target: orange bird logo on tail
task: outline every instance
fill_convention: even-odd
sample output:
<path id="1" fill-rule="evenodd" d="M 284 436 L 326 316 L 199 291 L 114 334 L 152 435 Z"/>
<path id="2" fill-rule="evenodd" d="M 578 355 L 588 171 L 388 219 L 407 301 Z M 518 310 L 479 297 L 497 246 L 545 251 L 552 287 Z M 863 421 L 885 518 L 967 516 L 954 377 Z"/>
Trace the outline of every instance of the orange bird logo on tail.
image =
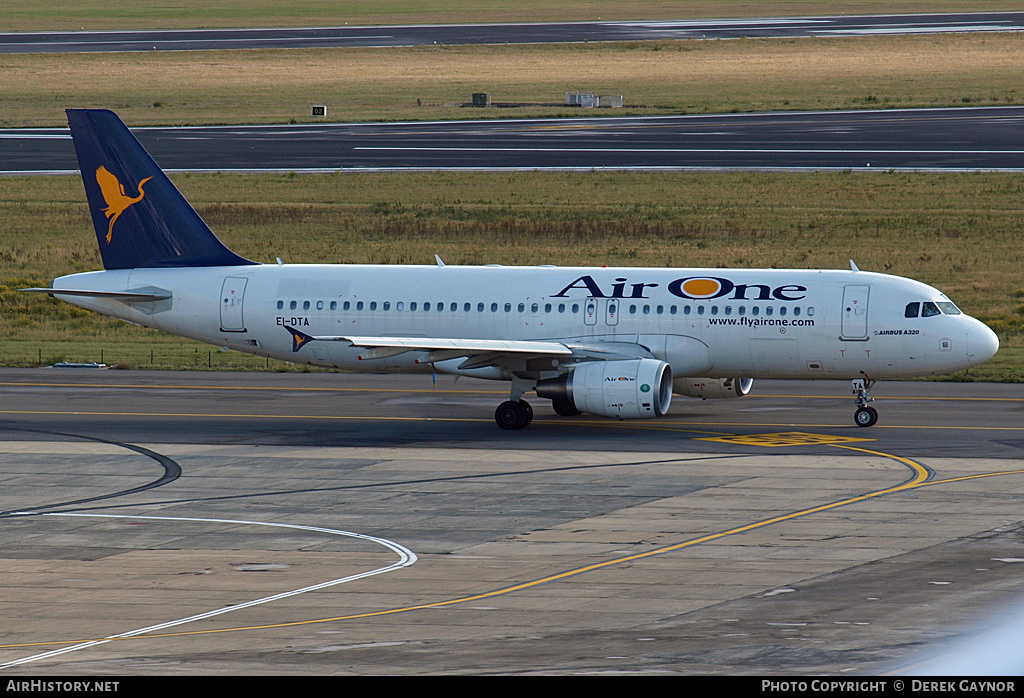
<path id="1" fill-rule="evenodd" d="M 143 185 L 153 177 L 148 177 L 140 181 L 138 185 L 139 196 L 133 198 L 126 195 L 124 187 L 117 178 L 104 167 L 100 166 L 96 172 L 96 179 L 108 207 L 102 209 L 106 216 L 110 220 L 106 237 L 107 244 L 111 242 L 113 225 L 121 214 L 130 206 L 144 199 Z"/>

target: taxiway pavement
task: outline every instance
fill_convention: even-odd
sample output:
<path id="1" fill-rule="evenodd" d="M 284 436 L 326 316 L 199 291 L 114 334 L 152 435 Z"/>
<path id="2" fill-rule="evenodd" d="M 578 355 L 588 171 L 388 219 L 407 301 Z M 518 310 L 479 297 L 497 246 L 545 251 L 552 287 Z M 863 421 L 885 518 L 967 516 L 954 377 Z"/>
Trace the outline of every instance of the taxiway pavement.
<path id="1" fill-rule="evenodd" d="M 430 170 L 655 170 L 913 170 L 917 171 L 1024 170 L 1024 152 L 1018 139 L 1024 119 L 1023 107 L 991 107 L 827 112 L 790 112 L 649 117 L 503 120 L 432 122 L 166 128 L 141 128 L 132 130 L 161 166 L 171 171 L 308 172 Z M 68 129 L 0 129 L 0 174 L 77 173 L 77 163 Z"/>
<path id="2" fill-rule="evenodd" d="M 245 374 L 1 369 L 0 379 L 0 666 L 7 674 L 271 674 L 874 673 L 921 661 L 932 641 L 958 633 L 1014 604 L 1024 590 L 1024 394 L 1018 385 L 883 382 L 874 391 L 881 422 L 868 430 L 852 426 L 853 402 L 846 383 L 755 382 L 754 394 L 743 399 L 705 402 L 677 398 L 667 419 L 642 422 L 558 417 L 537 399 L 534 424 L 519 432 L 501 432 L 490 418 L 503 386 L 465 379 L 302 373 Z"/>

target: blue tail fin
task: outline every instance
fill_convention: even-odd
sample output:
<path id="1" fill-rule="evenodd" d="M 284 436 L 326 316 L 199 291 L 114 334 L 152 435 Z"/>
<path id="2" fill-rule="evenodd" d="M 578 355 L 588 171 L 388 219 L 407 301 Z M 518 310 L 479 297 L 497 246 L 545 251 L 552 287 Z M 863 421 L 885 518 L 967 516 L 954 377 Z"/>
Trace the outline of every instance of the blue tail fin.
<path id="1" fill-rule="evenodd" d="M 105 110 L 86 110 L 68 109 L 67 115 L 104 266 L 107 270 L 143 267 L 226 266 L 256 264 L 237 255 L 224 246 L 161 170 L 115 113 Z"/>

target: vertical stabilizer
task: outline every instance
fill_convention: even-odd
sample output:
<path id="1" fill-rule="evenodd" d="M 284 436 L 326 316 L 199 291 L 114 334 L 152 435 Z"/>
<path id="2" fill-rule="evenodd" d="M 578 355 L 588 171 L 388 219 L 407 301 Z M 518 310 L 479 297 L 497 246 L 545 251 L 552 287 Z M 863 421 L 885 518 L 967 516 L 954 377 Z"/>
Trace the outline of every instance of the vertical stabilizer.
<path id="1" fill-rule="evenodd" d="M 116 114 L 107 110 L 86 110 L 68 109 L 67 115 L 103 262 L 105 269 L 121 269 L 143 267 L 227 266 L 256 264 L 239 256 L 224 246 L 171 182 Z"/>

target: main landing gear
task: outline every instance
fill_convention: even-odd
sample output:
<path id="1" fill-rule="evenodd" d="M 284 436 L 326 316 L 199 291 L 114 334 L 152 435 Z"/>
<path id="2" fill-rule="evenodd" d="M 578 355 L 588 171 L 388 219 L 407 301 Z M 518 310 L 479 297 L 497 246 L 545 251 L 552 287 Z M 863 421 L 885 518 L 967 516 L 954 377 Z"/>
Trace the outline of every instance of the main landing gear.
<path id="1" fill-rule="evenodd" d="M 496 410 L 495 415 L 495 420 L 498 426 L 503 429 L 508 430 L 522 429 L 529 425 L 532 421 L 533 417 L 533 409 L 528 402 L 521 400 L 509 400 L 500 404 Z"/>
<path id="2" fill-rule="evenodd" d="M 537 380 L 514 377 L 510 393 L 510 399 L 500 404 L 495 411 L 495 420 L 498 426 L 505 430 L 516 430 L 524 428 L 532 422 L 534 413 L 531 405 L 522 399 L 523 394 L 530 390 L 536 390 Z M 582 414 L 571 400 L 560 397 L 551 398 L 552 407 L 556 414 L 566 417 Z"/>
<path id="3" fill-rule="evenodd" d="M 858 427 L 869 427 L 874 425 L 878 419 L 878 413 L 876 409 L 867 404 L 874 400 L 869 395 L 870 390 L 874 383 L 865 373 L 863 379 L 856 379 L 852 380 L 852 388 L 853 392 L 857 397 L 857 402 L 858 408 L 855 413 L 854 420 Z"/>
<path id="4" fill-rule="evenodd" d="M 533 407 L 521 398 L 524 393 L 536 387 L 536 380 L 532 380 L 514 377 L 511 386 L 510 399 L 500 404 L 497 408 L 495 414 L 495 420 L 498 426 L 505 430 L 515 430 L 524 428 L 532 422 L 533 416 Z"/>
<path id="5" fill-rule="evenodd" d="M 568 417 L 580 415 L 581 413 L 572 401 L 563 399 L 552 399 L 552 407 L 556 414 L 564 417 Z"/>

